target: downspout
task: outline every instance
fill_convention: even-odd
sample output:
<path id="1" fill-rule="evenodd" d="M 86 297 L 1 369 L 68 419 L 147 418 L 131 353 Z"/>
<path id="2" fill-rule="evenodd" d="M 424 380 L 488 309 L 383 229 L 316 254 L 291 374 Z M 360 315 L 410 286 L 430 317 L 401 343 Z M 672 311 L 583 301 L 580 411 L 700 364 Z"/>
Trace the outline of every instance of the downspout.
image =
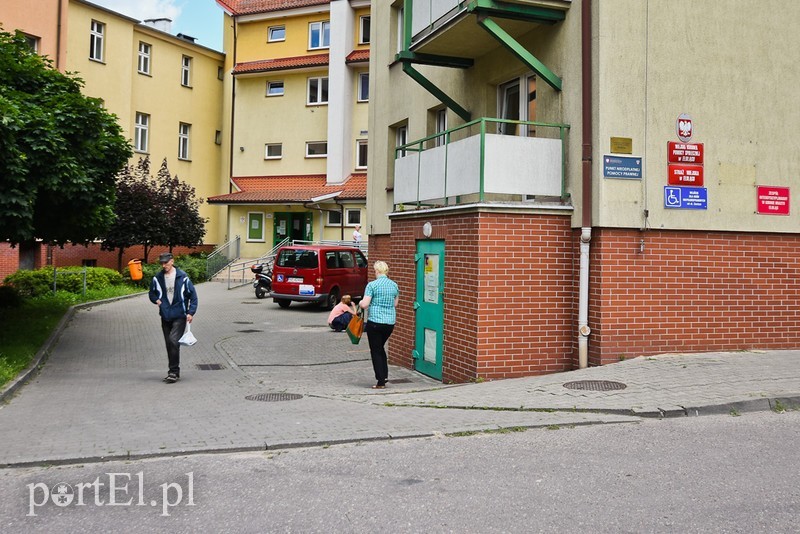
<path id="1" fill-rule="evenodd" d="M 62 26 L 62 10 L 63 12 L 62 0 L 58 0 L 57 28 L 56 43 L 56 70 L 61 71 L 62 66 L 60 61 L 61 57 L 61 52 Z"/>
<path id="2" fill-rule="evenodd" d="M 229 152 L 229 194 L 233 192 L 232 189 L 233 163 L 235 141 L 234 143 L 235 131 L 235 111 L 236 89 L 236 78 L 233 74 L 237 60 L 237 15 L 232 16 L 233 26 L 233 53 L 231 77 L 232 78 L 231 95 L 231 115 L 230 126 L 231 130 Z"/>
<path id="3" fill-rule="evenodd" d="M 591 332 L 588 322 L 589 295 L 590 255 L 590 245 L 592 229 L 592 105 L 592 25 L 591 14 L 592 4 L 591 0 L 582 0 L 581 6 L 582 60 L 582 224 L 580 240 L 580 256 L 578 330 L 579 368 L 588 368 L 588 338 Z"/>

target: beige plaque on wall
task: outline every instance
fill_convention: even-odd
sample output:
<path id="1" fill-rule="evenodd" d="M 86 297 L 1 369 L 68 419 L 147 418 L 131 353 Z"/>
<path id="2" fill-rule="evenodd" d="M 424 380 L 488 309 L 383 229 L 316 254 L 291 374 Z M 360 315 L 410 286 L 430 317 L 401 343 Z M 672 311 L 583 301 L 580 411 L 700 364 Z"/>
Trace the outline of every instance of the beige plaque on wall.
<path id="1" fill-rule="evenodd" d="M 610 149 L 611 153 L 632 154 L 632 138 L 616 137 L 610 137 Z"/>

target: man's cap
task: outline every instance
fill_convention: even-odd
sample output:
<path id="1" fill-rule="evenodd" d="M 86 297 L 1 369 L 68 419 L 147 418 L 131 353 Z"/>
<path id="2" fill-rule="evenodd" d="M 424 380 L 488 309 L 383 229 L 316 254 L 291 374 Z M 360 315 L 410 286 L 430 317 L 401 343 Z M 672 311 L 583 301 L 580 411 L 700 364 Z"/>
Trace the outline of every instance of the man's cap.
<path id="1" fill-rule="evenodd" d="M 173 254 L 169 253 L 170 252 L 166 252 L 159 255 L 159 263 L 166 263 L 170 260 L 173 259 Z"/>

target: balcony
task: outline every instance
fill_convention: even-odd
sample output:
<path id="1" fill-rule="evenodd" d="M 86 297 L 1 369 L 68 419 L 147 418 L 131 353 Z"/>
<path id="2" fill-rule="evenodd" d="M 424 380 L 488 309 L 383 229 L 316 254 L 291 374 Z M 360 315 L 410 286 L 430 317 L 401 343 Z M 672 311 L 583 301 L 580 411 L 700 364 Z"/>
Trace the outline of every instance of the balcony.
<path id="1" fill-rule="evenodd" d="M 476 20 L 486 17 L 495 17 L 503 20 L 503 28 L 511 37 L 516 38 L 542 24 L 553 24 L 565 19 L 565 13 L 571 5 L 571 0 L 406 0 L 406 10 L 410 7 L 411 17 L 406 32 L 406 49 L 418 53 L 429 55 L 478 58 L 499 45 L 496 38 L 484 31 L 476 24 Z"/>
<path id="2" fill-rule="evenodd" d="M 443 206 L 490 201 L 523 201 L 535 197 L 559 197 L 566 200 L 565 179 L 565 141 L 569 125 L 481 118 L 443 132 L 401 146 L 396 149 L 394 189 L 394 205 L 399 206 L 405 204 Z"/>

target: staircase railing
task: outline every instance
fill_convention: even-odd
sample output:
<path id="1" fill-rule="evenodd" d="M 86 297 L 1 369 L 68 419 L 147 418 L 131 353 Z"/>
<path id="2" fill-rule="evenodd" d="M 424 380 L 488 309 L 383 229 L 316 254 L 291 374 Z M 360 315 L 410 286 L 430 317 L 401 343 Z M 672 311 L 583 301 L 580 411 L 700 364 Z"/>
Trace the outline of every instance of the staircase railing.
<path id="1" fill-rule="evenodd" d="M 252 281 L 252 275 L 248 275 L 251 266 L 258 264 L 265 264 L 271 269 L 278 249 L 290 243 L 290 239 L 288 237 L 278 243 L 268 252 L 258 258 L 241 262 L 233 263 L 228 264 L 227 269 L 228 277 L 228 290 L 245 285 Z"/>
<path id="2" fill-rule="evenodd" d="M 209 280 L 237 258 L 239 257 L 240 251 L 240 236 L 237 236 L 219 247 L 207 256 L 206 265 L 206 273 Z"/>
<path id="3" fill-rule="evenodd" d="M 358 243 L 351 240 L 325 240 L 311 241 L 295 240 L 291 243 L 294 245 L 322 245 L 345 246 L 358 248 L 364 255 L 368 257 L 368 241 L 362 241 Z"/>

